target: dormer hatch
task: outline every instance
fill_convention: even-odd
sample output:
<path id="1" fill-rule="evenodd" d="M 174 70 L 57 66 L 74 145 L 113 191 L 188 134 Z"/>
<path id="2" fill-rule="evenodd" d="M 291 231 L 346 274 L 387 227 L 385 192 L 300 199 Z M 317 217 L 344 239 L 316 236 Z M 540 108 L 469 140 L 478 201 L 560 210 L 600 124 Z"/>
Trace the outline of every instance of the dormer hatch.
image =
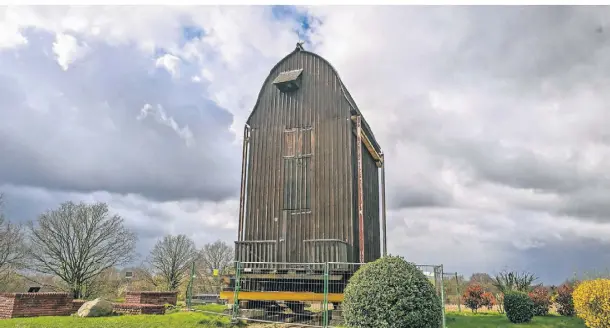
<path id="1" fill-rule="evenodd" d="M 273 83 L 281 92 L 289 92 L 294 91 L 300 88 L 303 69 L 294 70 L 282 72 L 276 77 Z"/>

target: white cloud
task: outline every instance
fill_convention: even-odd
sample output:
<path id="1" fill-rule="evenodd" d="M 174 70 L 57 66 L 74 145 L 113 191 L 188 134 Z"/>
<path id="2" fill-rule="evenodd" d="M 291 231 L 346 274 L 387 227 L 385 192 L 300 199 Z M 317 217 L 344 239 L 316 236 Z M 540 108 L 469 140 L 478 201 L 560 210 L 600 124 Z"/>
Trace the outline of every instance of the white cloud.
<path id="1" fill-rule="evenodd" d="M 156 63 L 155 61 L 156 67 L 161 67 L 167 70 L 174 78 L 178 78 L 180 77 L 179 66 L 181 61 L 179 57 L 170 54 L 166 54 L 156 59 Z"/>
<path id="2" fill-rule="evenodd" d="M 604 74 L 610 67 L 610 44 L 604 34 L 595 33 L 596 24 L 603 23 L 606 15 L 596 10 L 565 8 L 351 7 L 313 7 L 304 8 L 317 19 L 309 20 L 312 49 L 328 59 L 337 70 L 369 122 L 386 153 L 391 232 L 390 249 L 418 262 L 443 263 L 448 271 L 493 271 L 505 265 L 521 265 L 544 271 L 550 279 L 559 279 L 563 272 L 536 265 L 559 245 L 570 246 L 591 239 L 597 248 L 607 247 L 610 177 L 605 169 L 610 161 L 607 102 L 609 85 Z M 0 9 L 6 19 L 0 23 L 0 92 L 6 108 L 23 109 L 3 112 L 12 124 L 0 124 L 0 151 L 12 156 L 10 161 L 0 161 L 0 178 L 12 183 L 81 192 L 70 196 L 106 200 L 151 238 L 166 232 L 187 231 L 200 240 L 213 237 L 216 231 L 228 231 L 226 238 L 232 241 L 236 214 L 241 131 L 266 75 L 276 62 L 294 48 L 300 22 L 291 19 L 275 20 L 269 7 L 139 7 L 137 17 L 129 7 L 10 7 Z M 183 27 L 187 25 L 202 30 L 202 37 L 185 41 Z M 570 261 L 595 260 L 579 249 Z M 163 217 L 160 230 L 152 229 L 149 220 Z M 56 60 L 65 72 L 51 69 L 47 61 Z M 167 70 L 173 78 L 158 73 L 155 68 Z M 53 60 L 39 54 L 54 51 Z M 524 253 L 533 258 L 524 262 Z M 39 199 L 32 190 L 31 199 Z"/>
<path id="3" fill-rule="evenodd" d="M 192 132 L 188 126 L 180 127 L 173 117 L 169 116 L 161 105 L 157 105 L 156 108 L 149 104 L 145 104 L 141 109 L 139 115 L 135 118 L 138 120 L 143 120 L 151 114 L 157 122 L 170 128 L 182 139 L 184 140 L 187 146 L 192 146 L 195 141 Z"/>
<path id="4" fill-rule="evenodd" d="M 89 50 L 88 46 L 85 44 L 80 45 L 77 40 L 74 36 L 67 34 L 61 33 L 56 35 L 56 40 L 53 44 L 53 52 L 55 53 L 57 61 L 64 71 L 68 69 L 71 64 L 78 60 L 82 59 L 86 55 Z"/>

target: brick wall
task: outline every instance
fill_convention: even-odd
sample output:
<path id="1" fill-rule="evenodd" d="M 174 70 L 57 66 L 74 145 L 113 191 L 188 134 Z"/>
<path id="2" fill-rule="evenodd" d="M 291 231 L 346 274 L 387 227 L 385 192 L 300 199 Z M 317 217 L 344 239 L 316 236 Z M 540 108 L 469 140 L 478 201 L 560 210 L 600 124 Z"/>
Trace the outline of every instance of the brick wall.
<path id="1" fill-rule="evenodd" d="M 142 291 L 138 292 L 126 292 L 125 303 L 134 304 L 151 304 L 160 305 L 169 304 L 176 305 L 177 301 L 177 296 L 178 292 L 159 292 Z"/>
<path id="2" fill-rule="evenodd" d="M 77 313 L 80 308 L 86 301 L 84 300 L 72 300 L 72 309 L 70 314 L 72 314 Z"/>
<path id="3" fill-rule="evenodd" d="M 71 294 L 66 293 L 0 293 L 0 318 L 32 317 L 39 316 L 59 316 L 70 315 L 73 307 Z"/>
<path id="4" fill-rule="evenodd" d="M 11 294 L 0 293 L 0 319 L 11 318 L 12 316 L 13 307 L 14 303 L 14 296 Z"/>
<path id="5" fill-rule="evenodd" d="M 144 314 L 156 314 L 163 315 L 165 312 L 165 308 L 163 305 L 145 304 L 116 303 L 113 303 L 113 311 L 116 313 L 133 315 Z"/>

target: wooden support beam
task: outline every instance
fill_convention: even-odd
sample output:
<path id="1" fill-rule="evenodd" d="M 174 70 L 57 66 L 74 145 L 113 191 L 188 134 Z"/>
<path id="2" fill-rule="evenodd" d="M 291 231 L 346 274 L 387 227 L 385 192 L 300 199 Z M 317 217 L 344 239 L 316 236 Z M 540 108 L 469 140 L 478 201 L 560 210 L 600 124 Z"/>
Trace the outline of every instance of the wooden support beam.
<path id="1" fill-rule="evenodd" d="M 362 143 L 364 144 L 368 151 L 376 162 L 378 167 L 382 167 L 381 166 L 384 160 L 382 156 L 378 153 L 364 130 L 365 129 L 361 129 L 360 135 L 361 134 Z M 360 116 L 351 116 L 351 120 L 356 123 L 357 123 L 357 117 L 362 117 Z"/>
<path id="2" fill-rule="evenodd" d="M 361 116 L 357 116 L 356 120 L 357 142 L 356 148 L 357 154 L 357 190 L 358 194 L 357 196 L 359 227 L 359 257 L 360 263 L 365 263 L 364 238 L 364 213 L 363 204 L 363 180 L 362 139 Z"/>
<path id="3" fill-rule="evenodd" d="M 303 301 L 301 302 L 313 301 L 324 302 L 324 293 L 302 292 L 246 292 L 240 291 L 238 294 L 238 300 L 259 301 Z M 234 304 L 234 291 L 221 291 L 219 299 L 227 300 L 227 304 Z M 340 293 L 328 293 L 328 303 L 339 303 L 343 302 L 344 294 Z"/>

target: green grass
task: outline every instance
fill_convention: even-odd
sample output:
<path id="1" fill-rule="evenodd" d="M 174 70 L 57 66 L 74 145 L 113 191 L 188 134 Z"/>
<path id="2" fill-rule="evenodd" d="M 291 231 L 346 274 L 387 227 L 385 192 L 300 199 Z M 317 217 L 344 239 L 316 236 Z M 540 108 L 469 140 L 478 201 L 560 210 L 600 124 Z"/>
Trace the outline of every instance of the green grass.
<path id="1" fill-rule="evenodd" d="M 226 309 L 226 305 L 212 304 L 198 305 L 192 307 L 196 310 L 209 312 L 208 313 L 190 312 L 177 312 L 164 315 L 128 315 L 97 318 L 61 317 L 50 317 L 20 318 L 4 320 L 0 320 L 0 328 L 81 328 L 134 328 L 181 327 L 188 328 L 235 327 L 230 324 L 230 318 L 223 316 L 212 314 L 210 313 L 221 313 Z"/>
<path id="2" fill-rule="evenodd" d="M 190 328 L 233 327 L 229 324 L 230 319 L 226 317 L 196 313 L 181 312 L 164 315 L 130 315 L 99 318 L 57 317 L 20 318 L 12 319 L 0 320 L 0 328 L 74 328 L 155 328 L 178 327 Z"/>
<path id="3" fill-rule="evenodd" d="M 101 318 L 55 317 L 47 317 L 27 318 L 0 320 L 0 328 L 95 328 L 164 328 L 168 327 L 195 328 L 231 327 L 229 318 L 212 314 L 187 312 L 180 312 L 163 315 L 116 316 Z M 552 315 L 544 317 L 535 317 L 533 321 L 527 324 L 513 324 L 509 322 L 505 315 L 491 312 L 480 313 L 475 315 L 468 311 L 459 312 L 447 312 L 447 328 L 512 328 L 523 327 L 546 328 L 586 328 L 582 320 L 575 318 L 569 318 Z M 225 307 L 220 305 L 195 306 L 200 310 L 219 313 L 223 311 Z"/>
<path id="4" fill-rule="evenodd" d="M 543 317 L 535 317 L 530 323 L 524 324 L 513 324 L 503 315 L 497 313 L 487 312 L 477 314 L 473 314 L 469 311 L 464 311 L 460 313 L 454 312 L 448 312 L 446 321 L 447 323 L 447 328 L 470 328 L 474 327 L 479 328 L 509 328 L 524 327 L 547 328 L 586 328 L 582 320 L 575 318 L 562 317 L 555 315 L 551 315 Z"/>

